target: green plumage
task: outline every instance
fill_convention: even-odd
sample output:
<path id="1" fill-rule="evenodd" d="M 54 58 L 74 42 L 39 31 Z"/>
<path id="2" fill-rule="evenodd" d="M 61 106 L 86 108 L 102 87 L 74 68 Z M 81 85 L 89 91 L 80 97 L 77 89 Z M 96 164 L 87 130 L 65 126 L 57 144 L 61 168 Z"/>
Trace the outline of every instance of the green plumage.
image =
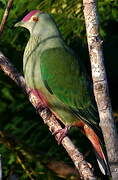
<path id="1" fill-rule="evenodd" d="M 82 64 L 80 63 L 79 62 L 77 58 L 68 48 L 64 47 L 63 48 L 59 47 L 61 48 L 53 48 L 46 50 L 42 53 L 40 58 L 41 74 L 43 82 L 47 81 L 46 82 L 51 90 L 53 94 L 53 96 L 55 96 L 63 102 L 69 109 L 70 107 L 70 112 L 82 115 L 85 119 L 95 124 L 97 124 L 98 118 L 95 118 L 97 113 L 97 111 L 95 108 L 95 103 L 93 107 L 94 100 L 92 94 L 92 92 L 91 83 L 90 83 L 85 70 Z M 67 121 L 74 123 L 72 122 L 76 120 L 76 118 L 68 120 L 64 118 L 64 121 L 69 122 Z"/>
<path id="2" fill-rule="evenodd" d="M 43 81 L 45 81 L 46 80 L 54 95 L 55 95 L 63 102 L 69 106 L 75 108 L 82 108 L 90 106 L 91 101 L 88 93 L 87 80 L 85 76 L 85 73 L 79 65 L 77 60 L 75 56 L 68 51 L 67 49 L 57 48 L 52 48 L 45 51 L 41 54 L 40 61 L 41 73 Z"/>
<path id="3" fill-rule="evenodd" d="M 68 48 L 60 37 L 53 37 L 44 41 L 40 43 L 40 38 L 35 36 L 31 36 L 25 50 L 24 57 L 23 66 L 25 77 L 27 83 L 30 88 L 37 89 L 41 90 L 47 99 L 50 108 L 60 116 L 63 122 L 67 124 L 68 123 L 72 123 L 79 120 L 82 115 L 89 125 L 91 121 L 96 126 L 99 120 L 96 115 L 97 112 L 93 105 L 94 101 L 94 97 L 93 99 L 91 84 L 81 61 L 79 61 L 72 51 Z M 47 48 L 44 46 L 48 44 L 51 44 Z M 58 44 L 55 45 L 55 42 L 58 42 Z M 75 117 L 74 115 L 75 112 Z"/>
<path id="4" fill-rule="evenodd" d="M 46 99 L 48 106 L 61 120 L 65 125 L 72 125 L 77 122 L 81 120 L 85 122 L 90 127 L 99 135 L 100 130 L 99 125 L 99 118 L 93 94 L 92 89 L 91 83 L 86 72 L 83 64 L 66 45 L 63 40 L 57 27 L 53 19 L 49 14 L 38 12 L 38 9 L 31 12 L 19 23 L 16 26 L 20 25 L 26 28 L 30 31 L 30 38 L 27 45 L 24 53 L 23 64 L 23 68 L 26 82 L 29 88 L 35 90 L 39 90 L 43 94 Z"/>
<path id="5" fill-rule="evenodd" d="M 93 123 L 96 127 L 99 120 L 96 115 L 97 111 L 94 106 L 94 99 L 92 93 L 92 87 L 84 67 L 81 60 L 78 59 L 75 55 L 66 45 L 61 37 L 60 33 L 57 28 L 52 18 L 47 14 L 43 14 L 40 18 L 40 22 L 41 24 L 41 17 L 45 22 L 49 18 L 48 26 L 44 24 L 39 28 L 39 34 L 35 33 L 35 29 L 38 28 L 34 26 L 33 32 L 30 33 L 30 38 L 27 45 L 24 53 L 23 64 L 23 68 L 25 76 L 26 82 L 30 88 L 38 89 L 44 94 L 47 99 L 50 108 L 60 117 L 64 124 L 73 123 L 76 121 L 80 120 L 80 116 L 82 116 L 84 120 L 89 124 Z M 43 32 L 42 29 L 46 29 L 47 30 Z M 41 31 L 41 36 L 40 34 Z"/>

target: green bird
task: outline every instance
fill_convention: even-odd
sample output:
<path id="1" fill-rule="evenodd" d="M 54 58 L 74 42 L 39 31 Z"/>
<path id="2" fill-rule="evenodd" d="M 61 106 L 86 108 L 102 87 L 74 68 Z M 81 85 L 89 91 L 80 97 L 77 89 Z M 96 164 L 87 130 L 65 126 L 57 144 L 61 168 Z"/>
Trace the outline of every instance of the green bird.
<path id="1" fill-rule="evenodd" d="M 102 134 L 99 125 L 99 117 L 94 97 L 92 88 L 92 84 L 89 78 L 82 62 L 65 43 L 52 16 L 46 13 L 44 13 L 38 10 L 33 10 L 24 17 L 22 21 L 18 22 L 15 26 L 21 26 L 27 28 L 30 32 L 30 38 L 25 49 L 23 60 L 23 69 L 26 82 L 27 85 L 31 90 L 38 98 L 42 99 L 42 104 L 48 107 L 65 126 L 65 128 L 59 131 L 60 136 L 58 140 L 59 144 L 62 141 L 67 132 L 69 127 L 74 127 L 72 126 L 80 127 L 84 133 L 88 138 L 91 142 L 94 148 L 98 163 L 102 173 L 106 175 L 110 175 L 109 167 L 104 153 L 102 148 L 103 140 Z"/>

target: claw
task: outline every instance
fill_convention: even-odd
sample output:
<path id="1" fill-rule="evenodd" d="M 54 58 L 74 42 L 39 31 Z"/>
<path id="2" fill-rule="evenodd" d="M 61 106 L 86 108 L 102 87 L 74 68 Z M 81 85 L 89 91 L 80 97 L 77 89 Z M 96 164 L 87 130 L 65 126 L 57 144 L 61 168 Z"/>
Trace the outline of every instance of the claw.
<path id="1" fill-rule="evenodd" d="M 65 128 L 57 130 L 57 131 L 52 134 L 55 135 L 56 135 L 56 139 L 58 143 L 58 145 L 60 145 L 64 137 L 67 135 L 68 131 L 70 128 L 69 126 L 65 126 Z"/>

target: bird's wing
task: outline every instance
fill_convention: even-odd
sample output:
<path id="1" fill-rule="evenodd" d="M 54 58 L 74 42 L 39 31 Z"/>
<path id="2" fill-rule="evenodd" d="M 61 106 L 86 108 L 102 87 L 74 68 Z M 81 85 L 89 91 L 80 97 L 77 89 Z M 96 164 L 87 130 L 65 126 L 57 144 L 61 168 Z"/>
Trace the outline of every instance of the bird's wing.
<path id="1" fill-rule="evenodd" d="M 90 82 L 88 78 L 85 70 L 83 66 L 81 61 L 78 61 L 78 60 L 72 52 L 65 48 L 51 48 L 49 49 L 44 51 L 41 56 L 40 58 L 41 60 L 40 65 L 42 78 L 45 85 L 47 89 L 51 89 L 49 90 L 64 103 L 69 106 L 72 110 L 73 112 L 87 120 L 88 118 L 88 121 L 92 121 L 94 124 L 98 123 L 98 119 L 99 119 L 96 114 L 97 112 L 94 102 L 92 94 Z"/>

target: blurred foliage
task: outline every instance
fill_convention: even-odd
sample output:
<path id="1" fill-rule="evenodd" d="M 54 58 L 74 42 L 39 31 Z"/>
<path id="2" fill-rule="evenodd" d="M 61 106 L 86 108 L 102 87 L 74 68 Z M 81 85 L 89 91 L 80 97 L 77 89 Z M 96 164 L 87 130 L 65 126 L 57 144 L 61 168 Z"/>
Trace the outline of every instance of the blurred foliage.
<path id="1" fill-rule="evenodd" d="M 22 62 L 23 52 L 29 37 L 28 31 L 22 28 L 14 28 L 14 24 L 23 18 L 30 10 L 39 9 L 42 11 L 51 13 L 59 26 L 63 36 L 68 45 L 76 52 L 85 63 L 86 67 L 90 67 L 87 47 L 85 25 L 83 13 L 83 9 L 82 0 L 37 0 L 33 1 L 23 0 L 15 1 L 10 13 L 6 26 L 0 40 L 0 48 L 8 58 L 10 58 L 14 65 L 22 72 Z M 21 90 L 7 77 L 0 71 L 0 129 L 1 131 L 5 130 L 15 136 L 20 142 L 24 141 L 26 146 L 30 147 L 34 150 L 36 154 L 41 153 L 43 161 L 48 162 L 53 159 L 58 161 L 63 160 L 72 167 L 72 163 L 67 154 L 61 146 L 58 146 L 53 137 L 41 119 L 37 115 L 35 111 Z M 118 27 L 118 0 L 99 0 L 98 4 L 100 24 L 100 31 L 103 41 L 103 46 L 105 61 L 109 83 L 111 99 L 114 111 L 118 112 L 117 94 L 118 90 Z M 23 180 L 31 179 L 22 165 L 24 165 L 18 161 L 18 155 L 14 148 L 9 148 L 2 142 L 0 136 L 0 152 L 2 155 L 3 178 L 13 175 Z M 45 166 L 34 159 L 28 160 L 23 159 L 26 169 L 30 168 L 33 173 L 33 179 L 48 180 L 60 180 L 65 178 L 60 177 L 48 170 Z M 87 149 L 90 145 L 87 139 L 77 129 L 73 129 L 68 133 L 74 142 L 86 156 L 89 162 L 94 162 L 95 166 L 97 166 L 93 153 L 91 152 L 91 148 Z M 1 20 L 8 0 L 0 0 L 0 20 Z M 97 168 L 95 168 L 97 173 L 101 178 L 101 175 Z M 75 179 L 73 175 L 65 179 Z M 82 142 L 78 142 L 79 138 Z"/>

